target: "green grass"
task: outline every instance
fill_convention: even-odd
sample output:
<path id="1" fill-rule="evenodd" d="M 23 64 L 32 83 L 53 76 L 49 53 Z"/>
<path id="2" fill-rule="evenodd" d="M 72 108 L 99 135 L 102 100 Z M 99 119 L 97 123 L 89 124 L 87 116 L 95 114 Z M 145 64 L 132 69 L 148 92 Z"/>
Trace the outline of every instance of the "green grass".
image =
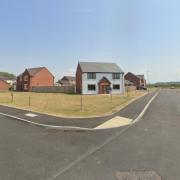
<path id="1" fill-rule="evenodd" d="M 142 96 L 147 93 L 143 91 L 137 91 L 135 92 L 131 92 L 127 94 L 123 95 L 113 95 L 112 98 L 112 103 L 111 100 L 111 96 L 109 95 L 83 95 L 82 98 L 82 111 L 81 108 L 81 95 L 73 95 L 53 93 L 31 93 L 17 92 L 13 92 L 13 102 L 12 99 L 11 92 L 8 92 L 0 93 L 0 104 L 9 105 L 7 106 L 17 107 L 34 111 L 51 114 L 53 115 L 66 116 L 72 116 L 76 117 L 83 116 L 84 117 L 91 116 L 103 115 L 108 114 L 114 112 L 123 107 L 132 100 Z M 31 101 L 29 107 L 29 96 Z"/>

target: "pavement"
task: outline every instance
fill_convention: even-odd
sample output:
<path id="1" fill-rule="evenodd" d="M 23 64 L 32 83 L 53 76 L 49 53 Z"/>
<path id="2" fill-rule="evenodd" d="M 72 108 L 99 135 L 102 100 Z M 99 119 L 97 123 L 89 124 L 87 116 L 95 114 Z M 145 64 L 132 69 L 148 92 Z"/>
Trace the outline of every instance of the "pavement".
<path id="1" fill-rule="evenodd" d="M 155 92 L 152 92 L 144 96 L 133 102 L 121 110 L 111 115 L 106 116 L 102 117 L 86 118 L 68 118 L 52 116 L 44 114 L 33 112 L 28 111 L 15 108 L 12 108 L 0 105 L 0 113 L 2 113 L 7 114 L 12 116 L 30 121 L 37 123 L 48 125 L 57 126 L 75 127 L 88 128 L 95 128 L 116 117 L 121 117 L 122 121 L 122 125 L 124 122 L 124 118 L 131 119 L 129 120 L 135 119 L 140 113 L 144 107 L 153 96 L 154 96 Z M 37 115 L 35 116 L 32 115 Z"/>
<path id="2" fill-rule="evenodd" d="M 176 90 L 162 90 L 150 106 L 141 120 L 132 125 L 104 131 L 72 132 L 66 132 L 51 130 L 25 124 L 7 117 L 0 115 L 0 180 L 97 180 L 119 180 L 118 177 L 128 173 L 133 173 L 133 177 L 137 174 L 149 173 L 153 172 L 154 176 L 163 180 L 180 180 L 180 135 L 179 131 L 180 127 L 180 92 Z M 139 180 L 143 178 L 138 177 Z"/>

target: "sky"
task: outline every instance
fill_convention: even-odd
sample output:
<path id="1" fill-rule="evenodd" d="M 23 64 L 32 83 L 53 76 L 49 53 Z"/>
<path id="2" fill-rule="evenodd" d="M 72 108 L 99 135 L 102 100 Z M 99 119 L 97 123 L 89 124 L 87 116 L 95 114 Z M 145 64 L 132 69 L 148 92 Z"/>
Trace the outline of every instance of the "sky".
<path id="1" fill-rule="evenodd" d="M 180 81 L 180 13 L 179 9 L 180 5 L 180 0 L 83 0 L 0 0 L 0 71 L 6 71 L 14 73 L 18 75 L 26 68 L 45 66 L 55 75 L 57 79 L 65 75 L 71 75 L 75 72 L 78 61 L 115 62 L 126 72 L 130 71 L 137 74 L 145 74 L 149 71 L 149 82 L 170 81 Z"/>

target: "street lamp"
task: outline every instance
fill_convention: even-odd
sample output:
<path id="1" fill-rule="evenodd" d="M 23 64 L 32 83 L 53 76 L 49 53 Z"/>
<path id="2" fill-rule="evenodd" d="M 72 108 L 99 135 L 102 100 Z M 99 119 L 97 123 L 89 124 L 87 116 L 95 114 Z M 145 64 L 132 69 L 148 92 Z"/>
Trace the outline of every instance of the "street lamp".
<path id="1" fill-rule="evenodd" d="M 149 92 L 149 90 L 148 85 L 150 84 L 149 77 L 149 70 L 147 70 L 147 88 Z"/>

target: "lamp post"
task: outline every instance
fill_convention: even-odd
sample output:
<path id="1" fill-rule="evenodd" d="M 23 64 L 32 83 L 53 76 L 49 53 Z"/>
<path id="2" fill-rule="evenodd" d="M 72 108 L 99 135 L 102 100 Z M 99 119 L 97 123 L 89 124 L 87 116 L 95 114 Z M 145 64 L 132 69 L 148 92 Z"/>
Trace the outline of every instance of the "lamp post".
<path id="1" fill-rule="evenodd" d="M 147 70 L 147 88 L 149 93 L 149 89 L 148 85 L 150 84 L 149 79 L 149 70 Z"/>

